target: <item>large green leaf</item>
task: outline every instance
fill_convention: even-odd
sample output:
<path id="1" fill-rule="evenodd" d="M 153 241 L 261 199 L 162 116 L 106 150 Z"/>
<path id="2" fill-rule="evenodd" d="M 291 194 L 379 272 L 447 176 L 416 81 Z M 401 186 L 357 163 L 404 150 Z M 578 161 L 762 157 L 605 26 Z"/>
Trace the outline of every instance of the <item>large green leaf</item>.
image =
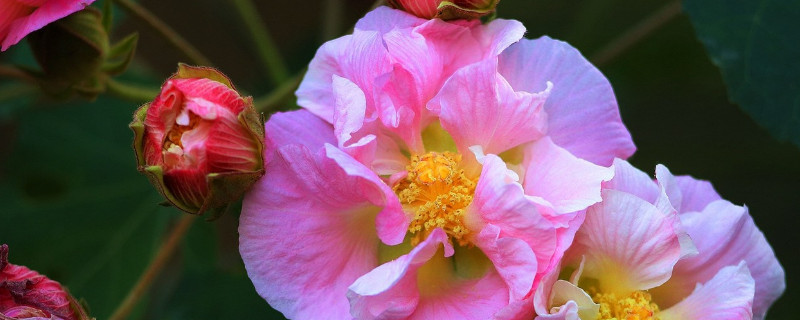
<path id="1" fill-rule="evenodd" d="M 800 147 L 800 34 L 797 29 L 800 18 L 800 1 L 796 0 L 684 0 L 684 9 L 689 15 L 698 37 L 705 47 L 712 61 L 720 68 L 727 87 L 730 99 L 739 105 L 752 117 L 780 140 L 789 140 Z"/>

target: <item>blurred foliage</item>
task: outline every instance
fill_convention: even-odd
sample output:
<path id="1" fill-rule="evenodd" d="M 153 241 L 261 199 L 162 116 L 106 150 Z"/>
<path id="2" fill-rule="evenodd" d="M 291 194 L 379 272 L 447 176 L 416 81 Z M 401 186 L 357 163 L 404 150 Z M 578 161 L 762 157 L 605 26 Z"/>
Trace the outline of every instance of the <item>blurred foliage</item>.
<path id="1" fill-rule="evenodd" d="M 158 206 L 159 195 L 136 170 L 128 124 L 137 104 L 102 95 L 95 101 L 75 100 L 68 103 L 55 103 L 39 96 L 34 87 L 0 78 L 0 224 L 0 241 L 10 244 L 12 262 L 29 266 L 65 284 L 76 296 L 86 298 L 96 318 L 106 319 L 132 286 L 154 254 L 170 225 L 180 216 L 178 210 Z M 800 259 L 796 246 L 800 238 L 792 222 L 798 211 L 797 195 L 800 190 L 800 149 L 777 141 L 727 99 L 723 79 L 696 39 L 688 16 L 680 15 L 601 67 L 616 91 L 623 118 L 639 149 L 631 161 L 645 172 L 653 172 L 656 162 L 665 164 L 674 172 L 711 180 L 722 195 L 737 204 L 745 204 L 774 247 L 788 275 L 787 292 L 771 309 L 769 319 L 796 319 L 791 302 L 799 299 Z M 237 210 L 213 222 L 196 221 L 180 249 L 130 319 L 283 319 L 257 295 L 246 275 L 238 253 Z M 258 98 L 276 87 L 258 64 L 258 53 L 236 11 L 229 3 L 209 0 L 187 2 L 146 0 L 139 2 L 165 20 L 205 54 L 242 89 Z M 627 1 L 617 0 L 503 0 L 498 7 L 498 17 L 519 19 L 528 27 L 528 39 L 546 34 L 569 42 L 590 57 L 665 3 L 658 0 Z M 373 2 L 369 0 L 329 0 L 306 2 L 299 11 L 296 2 L 255 2 L 291 73 L 302 71 L 324 39 L 346 32 Z M 118 41 L 135 30 L 140 33 L 135 60 L 120 80 L 156 89 L 185 57 L 139 21 L 115 12 L 112 40 Z M 0 64 L 17 64 L 32 68 L 35 64 L 29 47 L 23 43 L 0 55 Z M 773 89 L 795 94 L 799 91 L 779 83 Z M 331 4 L 344 7 L 338 14 L 329 14 Z M 295 106 L 290 96 L 281 105 L 287 108 Z"/>
<path id="2" fill-rule="evenodd" d="M 800 34 L 796 31 L 800 17 L 800 1 L 794 0 L 778 1 L 758 0 L 760 1 L 685 0 L 685 10 L 689 15 L 700 40 L 704 45 L 714 64 L 720 68 L 731 100 L 739 105 L 751 116 L 780 140 L 788 140 L 800 147 Z"/>

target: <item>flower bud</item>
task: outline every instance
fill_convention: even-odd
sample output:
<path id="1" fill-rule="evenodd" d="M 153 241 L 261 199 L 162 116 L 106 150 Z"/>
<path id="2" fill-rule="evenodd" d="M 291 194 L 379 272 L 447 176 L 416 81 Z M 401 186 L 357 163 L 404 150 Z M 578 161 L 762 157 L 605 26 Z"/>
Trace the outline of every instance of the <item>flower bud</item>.
<path id="1" fill-rule="evenodd" d="M 388 0 L 388 3 L 391 7 L 403 10 L 422 18 L 429 19 L 438 18 L 443 20 L 466 19 L 473 19 L 478 18 L 493 12 L 499 0 L 403 0 Z"/>
<path id="2" fill-rule="evenodd" d="M 177 72 L 165 82 L 159 95 L 153 102 L 138 109 L 130 126 L 135 134 L 134 144 L 139 170 L 145 174 L 169 203 L 188 213 L 201 214 L 210 209 L 220 209 L 237 200 L 263 173 L 264 126 L 262 120 L 252 105 L 252 98 L 240 96 L 226 76 L 214 69 L 180 64 Z"/>
<path id="3" fill-rule="evenodd" d="M 13 319 L 45 319 L 82 320 L 89 319 L 81 305 L 58 283 L 26 267 L 10 264 L 8 260 L 8 246 L 4 244 L 0 246 L 0 319 L 4 320 Z"/>

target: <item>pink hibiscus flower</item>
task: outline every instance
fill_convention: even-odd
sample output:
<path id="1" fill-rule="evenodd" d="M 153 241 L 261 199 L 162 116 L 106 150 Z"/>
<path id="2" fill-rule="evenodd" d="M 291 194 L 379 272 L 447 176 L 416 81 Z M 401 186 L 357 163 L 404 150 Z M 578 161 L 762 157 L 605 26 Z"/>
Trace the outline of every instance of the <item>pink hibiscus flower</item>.
<path id="1" fill-rule="evenodd" d="M 552 39 L 520 40 L 525 30 L 519 22 L 499 19 L 483 26 L 480 22 L 427 20 L 385 7 L 376 9 L 358 22 L 353 34 L 326 43 L 319 49 L 297 94 L 303 110 L 273 115 L 266 125 L 266 174 L 245 197 L 239 230 L 241 256 L 258 293 L 290 319 L 315 319 L 323 315 L 330 319 L 473 319 L 502 318 L 533 307 L 524 303 L 543 276 L 556 267 L 590 205 L 600 201 L 600 185 L 614 175 L 609 166 L 615 157 L 627 157 L 636 149 L 621 121 L 612 89 L 602 74 L 569 45 Z"/>
<path id="2" fill-rule="evenodd" d="M 32 32 L 42 28 L 48 24 L 80 10 L 91 4 L 95 0 L 0 0 L 0 41 L 2 46 L 1 50 L 4 51 Z"/>
<path id="3" fill-rule="evenodd" d="M 734 205 L 720 197 L 709 183 L 686 176 L 674 177 L 663 165 L 656 168 L 657 183 L 625 161 L 616 160 L 614 179 L 604 184 L 603 201 L 588 208 L 583 226 L 578 230 L 575 241 L 562 262 L 563 267 L 551 273 L 538 289 L 535 296 L 535 305 L 540 319 L 626 319 L 633 317 L 637 319 L 763 319 L 768 308 L 785 289 L 784 272 L 764 236 L 755 225 L 746 208 Z M 566 271 L 573 272 L 568 280 L 557 280 L 558 275 Z"/>

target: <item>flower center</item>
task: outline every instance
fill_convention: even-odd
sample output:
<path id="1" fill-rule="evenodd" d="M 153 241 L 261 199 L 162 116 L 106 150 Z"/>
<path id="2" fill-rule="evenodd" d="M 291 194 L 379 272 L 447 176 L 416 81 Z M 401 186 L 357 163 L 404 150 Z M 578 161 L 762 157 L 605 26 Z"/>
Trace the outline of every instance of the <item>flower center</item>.
<path id="1" fill-rule="evenodd" d="M 465 245 L 470 242 L 468 238 L 470 231 L 464 224 L 463 219 L 466 207 L 472 202 L 476 184 L 476 180 L 468 178 L 460 167 L 461 155 L 449 152 L 430 152 L 423 155 L 412 155 L 410 164 L 406 168 L 408 173 L 407 177 L 395 185 L 393 189 L 406 210 L 415 214 L 408 230 L 413 235 L 411 242 L 413 246 L 422 241 L 431 232 L 436 228 L 441 228 L 460 245 Z"/>
<path id="2" fill-rule="evenodd" d="M 655 315 L 659 310 L 658 306 L 653 302 L 649 293 L 642 291 L 635 291 L 626 296 L 618 297 L 613 293 L 604 293 L 600 292 L 594 288 L 590 288 L 587 292 L 591 295 L 594 302 L 600 304 L 599 316 L 598 320 L 659 320 Z"/>
<path id="3" fill-rule="evenodd" d="M 183 146 L 181 139 L 184 133 L 196 127 L 201 118 L 194 113 L 184 109 L 181 112 L 176 119 L 175 123 L 167 134 L 163 147 L 165 151 L 169 151 L 170 148 L 175 145 L 182 148 Z"/>

